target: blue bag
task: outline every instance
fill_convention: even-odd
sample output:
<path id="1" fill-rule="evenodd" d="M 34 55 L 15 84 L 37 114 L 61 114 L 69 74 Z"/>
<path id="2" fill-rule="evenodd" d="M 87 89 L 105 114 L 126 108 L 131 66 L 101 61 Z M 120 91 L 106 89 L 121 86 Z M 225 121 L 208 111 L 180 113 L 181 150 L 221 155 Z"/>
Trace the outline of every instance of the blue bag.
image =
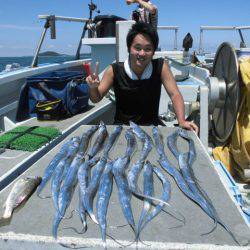
<path id="1" fill-rule="evenodd" d="M 53 119 L 53 115 L 46 115 L 45 111 L 51 112 L 56 115 L 56 120 L 71 116 L 81 112 L 88 106 L 89 94 L 89 88 L 83 77 L 83 73 L 79 71 L 55 71 L 53 72 L 46 73 L 38 76 L 27 78 L 26 82 L 22 88 L 20 93 L 18 106 L 16 116 L 16 121 L 22 121 L 31 117 L 46 117 L 49 119 Z M 48 108 L 51 102 L 51 109 L 40 109 L 40 107 L 44 107 L 45 102 Z M 37 115 L 41 111 L 45 116 Z M 61 101 L 59 106 L 58 100 L 62 100 Z"/>
<path id="2" fill-rule="evenodd" d="M 67 94 L 66 101 L 66 108 L 70 115 L 74 115 L 80 112 L 85 109 L 88 105 L 89 95 L 89 87 L 87 83 L 86 82 L 83 84 L 78 84 L 76 81 L 72 80 L 67 84 L 67 91 L 66 96 Z"/>

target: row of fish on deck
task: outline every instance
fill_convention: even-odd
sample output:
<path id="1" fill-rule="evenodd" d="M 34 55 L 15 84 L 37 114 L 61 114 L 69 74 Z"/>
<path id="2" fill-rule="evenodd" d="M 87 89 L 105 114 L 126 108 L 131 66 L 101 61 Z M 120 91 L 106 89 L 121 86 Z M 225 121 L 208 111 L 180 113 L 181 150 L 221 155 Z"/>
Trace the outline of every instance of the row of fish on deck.
<path id="1" fill-rule="evenodd" d="M 53 236 L 57 239 L 57 233 L 61 220 L 65 218 L 66 211 L 72 199 L 77 184 L 79 184 L 79 206 L 78 210 L 83 228 L 82 232 L 87 231 L 87 214 L 97 224 L 99 225 L 104 245 L 106 247 L 107 226 L 107 222 L 106 218 L 109 202 L 112 192 L 114 178 L 117 188 L 120 205 L 125 218 L 135 234 L 135 241 L 138 242 L 141 233 L 148 223 L 165 208 L 172 209 L 169 203 L 171 190 L 171 186 L 164 172 L 166 172 L 173 177 L 177 185 L 184 195 L 197 204 L 214 222 L 214 226 L 211 231 L 212 232 L 219 223 L 231 236 L 238 245 L 239 243 L 233 234 L 229 229 L 220 219 L 211 201 L 204 191 L 200 188 L 192 170 L 192 166 L 196 156 L 194 143 L 185 130 L 181 129 L 175 130 L 167 139 L 167 144 L 170 150 L 178 161 L 179 168 L 174 167 L 169 161 L 165 153 L 163 139 L 158 127 L 153 127 L 152 131 L 154 142 L 150 136 L 139 126 L 132 122 L 126 131 L 125 136 L 127 143 L 125 154 L 115 159 L 110 159 L 109 152 L 117 140 L 123 128 L 122 126 L 116 126 L 113 132 L 109 136 L 105 125 L 101 122 L 99 126 L 95 124 L 80 137 L 74 137 L 68 140 L 60 149 L 45 170 L 42 178 L 22 178 L 17 181 L 6 201 L 5 206 L 5 212 L 1 220 L 10 218 L 14 208 L 24 200 L 38 186 L 37 192 L 38 196 L 43 198 L 40 193 L 51 178 L 51 190 L 55 211 L 54 219 L 52 229 Z M 137 226 L 135 222 L 131 206 L 131 199 L 132 195 L 143 201 L 143 208 Z M 154 146 L 155 146 L 159 156 L 158 162 L 161 168 L 150 163 L 147 159 L 148 155 Z M 129 169 L 131 159 L 135 150 L 137 142 L 136 137 L 142 142 L 142 147 L 139 158 Z M 159 198 L 154 197 L 154 175 L 157 176 L 162 184 L 162 196 Z M 179 152 L 176 143 L 179 136 L 188 142 L 189 148 L 189 152 Z M 91 138 L 98 129 L 98 134 L 92 147 L 88 151 L 88 146 Z M 138 179 L 143 168 L 143 193 L 138 184 Z M 94 200 L 96 197 L 96 216 L 94 213 Z M 175 218 L 185 223 L 184 218 Z"/>

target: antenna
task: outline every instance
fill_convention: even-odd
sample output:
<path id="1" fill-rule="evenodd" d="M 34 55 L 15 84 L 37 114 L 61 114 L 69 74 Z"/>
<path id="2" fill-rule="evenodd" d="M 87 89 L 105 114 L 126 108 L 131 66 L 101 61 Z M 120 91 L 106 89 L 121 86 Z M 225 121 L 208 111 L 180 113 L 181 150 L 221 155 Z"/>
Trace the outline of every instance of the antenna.
<path id="1" fill-rule="evenodd" d="M 90 13 L 89 11 L 89 16 L 90 18 L 88 19 L 92 19 L 93 10 L 94 12 L 95 10 L 97 11 L 95 12 L 100 13 L 100 10 L 96 10 L 97 9 L 97 5 L 92 2 L 94 1 L 91 0 L 90 3 L 89 5 L 88 3 L 89 9 Z"/>

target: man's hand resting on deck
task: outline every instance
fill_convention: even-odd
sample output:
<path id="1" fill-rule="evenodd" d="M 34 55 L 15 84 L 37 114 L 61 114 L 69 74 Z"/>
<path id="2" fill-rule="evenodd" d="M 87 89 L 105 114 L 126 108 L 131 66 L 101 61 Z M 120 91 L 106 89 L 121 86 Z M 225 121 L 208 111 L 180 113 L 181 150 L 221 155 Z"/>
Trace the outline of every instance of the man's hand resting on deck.
<path id="1" fill-rule="evenodd" d="M 198 127 L 194 122 L 190 121 L 185 121 L 179 124 L 179 125 L 181 128 L 194 131 L 197 135 L 199 130 Z"/>
<path id="2" fill-rule="evenodd" d="M 89 86 L 91 89 L 96 88 L 99 86 L 100 82 L 99 75 L 98 77 L 99 71 L 99 62 L 97 62 L 96 61 L 95 72 L 94 74 L 91 68 L 91 64 L 90 62 L 88 66 L 90 70 L 88 77 L 87 75 L 86 80 L 86 81 Z"/>

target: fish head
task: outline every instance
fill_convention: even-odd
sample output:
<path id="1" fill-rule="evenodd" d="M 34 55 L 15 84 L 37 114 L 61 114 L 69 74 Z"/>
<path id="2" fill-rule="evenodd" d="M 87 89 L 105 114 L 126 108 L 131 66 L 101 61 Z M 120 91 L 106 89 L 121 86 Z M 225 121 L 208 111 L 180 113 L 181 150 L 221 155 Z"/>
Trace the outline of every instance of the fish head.
<path id="1" fill-rule="evenodd" d="M 42 177 L 40 176 L 34 176 L 36 177 L 32 176 L 28 176 L 23 179 L 27 182 L 34 181 L 35 184 L 38 185 L 41 183 L 42 179 Z"/>
<path id="2" fill-rule="evenodd" d="M 182 128 L 180 128 L 178 132 L 181 137 L 188 139 L 189 138 L 186 130 Z"/>
<path id="3" fill-rule="evenodd" d="M 136 134 L 138 134 L 140 130 L 140 127 L 135 123 L 131 121 L 129 122 L 131 129 L 132 127 L 132 131 Z"/>

